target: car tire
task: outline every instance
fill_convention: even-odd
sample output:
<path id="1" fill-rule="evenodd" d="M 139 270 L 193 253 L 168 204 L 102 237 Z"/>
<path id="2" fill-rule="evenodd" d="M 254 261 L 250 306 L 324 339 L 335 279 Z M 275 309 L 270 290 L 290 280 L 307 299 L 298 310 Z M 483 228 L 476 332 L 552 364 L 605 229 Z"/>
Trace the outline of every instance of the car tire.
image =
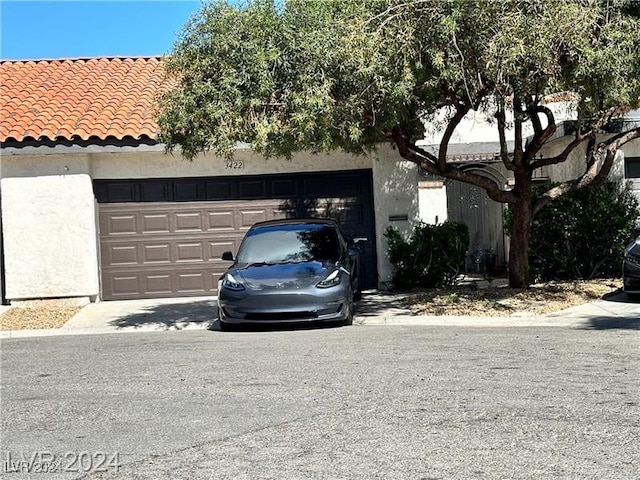
<path id="1" fill-rule="evenodd" d="M 351 300 L 349 301 L 348 310 L 347 316 L 343 322 L 343 326 L 348 326 L 353 324 L 355 307 L 353 298 L 356 294 L 353 294 Z"/>
<path id="2" fill-rule="evenodd" d="M 359 302 L 362 298 L 362 292 L 359 288 L 358 290 L 354 292 L 353 297 L 353 301 L 355 302 Z"/>
<path id="3" fill-rule="evenodd" d="M 221 331 L 233 331 L 234 329 L 235 325 L 230 323 L 224 322 L 221 319 L 220 311 L 220 307 L 216 304 L 217 318 L 219 325 Z"/>

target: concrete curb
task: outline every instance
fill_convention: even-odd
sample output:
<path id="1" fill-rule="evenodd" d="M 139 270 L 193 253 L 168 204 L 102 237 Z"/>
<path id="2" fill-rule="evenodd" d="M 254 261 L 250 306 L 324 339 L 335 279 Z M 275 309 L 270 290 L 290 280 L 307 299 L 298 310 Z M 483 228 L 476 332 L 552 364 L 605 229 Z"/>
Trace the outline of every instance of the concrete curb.
<path id="1" fill-rule="evenodd" d="M 55 329 L 42 329 L 24 330 L 0 331 L 0 340 L 5 339 L 30 337 L 51 336 L 79 335 L 108 334 L 135 333 L 173 331 L 177 332 L 188 330 L 205 330 L 211 328 L 210 324 L 193 323 L 174 327 L 164 328 L 154 325 L 139 327 L 120 328 L 108 327 L 92 327 L 70 328 L 63 327 Z"/>
<path id="2" fill-rule="evenodd" d="M 353 325 L 362 327 L 373 326 L 429 326 L 452 327 L 495 328 L 542 327 L 584 327 L 584 322 L 569 319 L 541 317 L 481 317 L 390 315 L 361 317 L 356 317 Z M 161 332 L 174 332 L 212 329 L 215 322 L 209 323 L 185 323 L 169 327 L 154 324 L 146 326 L 121 328 L 111 327 L 85 327 L 71 328 L 64 326 L 57 329 L 26 330 L 0 331 L 0 339 L 27 338 L 51 336 L 136 333 Z"/>

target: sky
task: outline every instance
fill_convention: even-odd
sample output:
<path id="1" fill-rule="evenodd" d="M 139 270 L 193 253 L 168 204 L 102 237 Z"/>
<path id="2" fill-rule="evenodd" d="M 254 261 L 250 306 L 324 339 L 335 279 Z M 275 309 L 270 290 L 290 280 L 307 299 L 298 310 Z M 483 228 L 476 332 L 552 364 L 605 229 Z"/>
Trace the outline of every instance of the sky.
<path id="1" fill-rule="evenodd" d="M 4 60 L 27 60 L 94 57 L 103 56 L 154 56 L 169 53 L 183 27 L 192 15 L 199 11 L 201 0 L 120 0 L 104 1 L 82 0 L 60 1 L 0 0 L 0 58 Z"/>

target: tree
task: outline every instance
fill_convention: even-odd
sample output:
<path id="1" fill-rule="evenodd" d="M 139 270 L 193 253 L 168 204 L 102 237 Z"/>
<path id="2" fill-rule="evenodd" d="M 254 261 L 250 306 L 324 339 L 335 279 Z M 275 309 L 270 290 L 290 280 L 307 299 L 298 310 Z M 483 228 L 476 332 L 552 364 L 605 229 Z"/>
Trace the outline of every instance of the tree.
<path id="1" fill-rule="evenodd" d="M 257 1 L 240 6 L 219 2 L 204 6 L 187 26 L 165 64 L 176 85 L 162 98 L 159 115 L 160 137 L 170 152 L 179 147 L 188 159 L 208 150 L 231 157 L 237 142 L 247 142 L 265 156 L 289 156 L 302 149 L 316 152 L 340 149 L 355 153 L 372 150 L 383 141 L 394 144 L 402 158 L 414 162 L 430 173 L 483 188 L 491 199 L 512 205 L 514 214 L 509 263 L 509 277 L 512 288 L 529 286 L 528 247 L 532 218 L 554 198 L 606 179 L 620 146 L 640 137 L 640 128 L 629 128 L 613 135 L 600 135 L 607 124 L 638 104 L 640 97 L 640 3 L 635 0 L 580 0 L 561 2 L 554 0 L 339 0 L 288 0 L 283 2 Z M 483 112 L 492 118 L 500 139 L 500 158 L 516 182 L 511 190 L 476 171 L 463 170 L 447 161 L 448 144 L 464 117 L 471 111 Z M 573 139 L 560 154 L 541 158 L 541 151 L 557 130 L 555 115 L 544 103 L 548 95 L 561 93 L 571 100 L 576 116 Z M 531 181 L 537 168 L 565 162 L 573 152 L 584 152 L 584 171 L 580 176 L 556 186 L 534 201 Z M 424 135 L 425 122 L 436 122 L 445 111 L 442 139 L 435 154 L 415 145 Z M 516 145 L 509 151 L 507 137 L 512 130 Z M 533 133 L 525 145 L 527 127 Z"/>

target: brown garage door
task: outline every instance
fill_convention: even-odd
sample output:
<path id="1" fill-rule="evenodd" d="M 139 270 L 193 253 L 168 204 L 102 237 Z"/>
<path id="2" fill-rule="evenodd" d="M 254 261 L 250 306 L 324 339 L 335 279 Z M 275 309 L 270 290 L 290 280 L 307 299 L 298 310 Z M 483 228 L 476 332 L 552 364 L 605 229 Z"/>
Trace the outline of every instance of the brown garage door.
<path id="1" fill-rule="evenodd" d="M 375 263 L 375 233 L 370 171 L 341 172 L 289 175 L 121 181 L 98 180 L 93 184 L 99 204 L 102 298 L 106 300 L 208 295 L 216 293 L 218 279 L 230 264 L 220 260 L 222 252 L 229 250 L 235 253 L 247 229 L 258 221 L 291 217 L 328 216 L 339 219 L 347 235 L 367 236 L 370 240 L 362 257 L 361 281 L 365 288 L 372 287 L 377 283 Z"/>
<path id="2" fill-rule="evenodd" d="M 286 213 L 278 211 L 279 201 L 235 201 L 172 203 L 146 203 L 100 204 L 100 217 L 103 299 L 122 299 L 206 295 L 216 292 L 218 279 L 230 264 L 219 259 L 224 251 L 236 251 L 245 232 L 254 222 L 286 217 Z"/>

